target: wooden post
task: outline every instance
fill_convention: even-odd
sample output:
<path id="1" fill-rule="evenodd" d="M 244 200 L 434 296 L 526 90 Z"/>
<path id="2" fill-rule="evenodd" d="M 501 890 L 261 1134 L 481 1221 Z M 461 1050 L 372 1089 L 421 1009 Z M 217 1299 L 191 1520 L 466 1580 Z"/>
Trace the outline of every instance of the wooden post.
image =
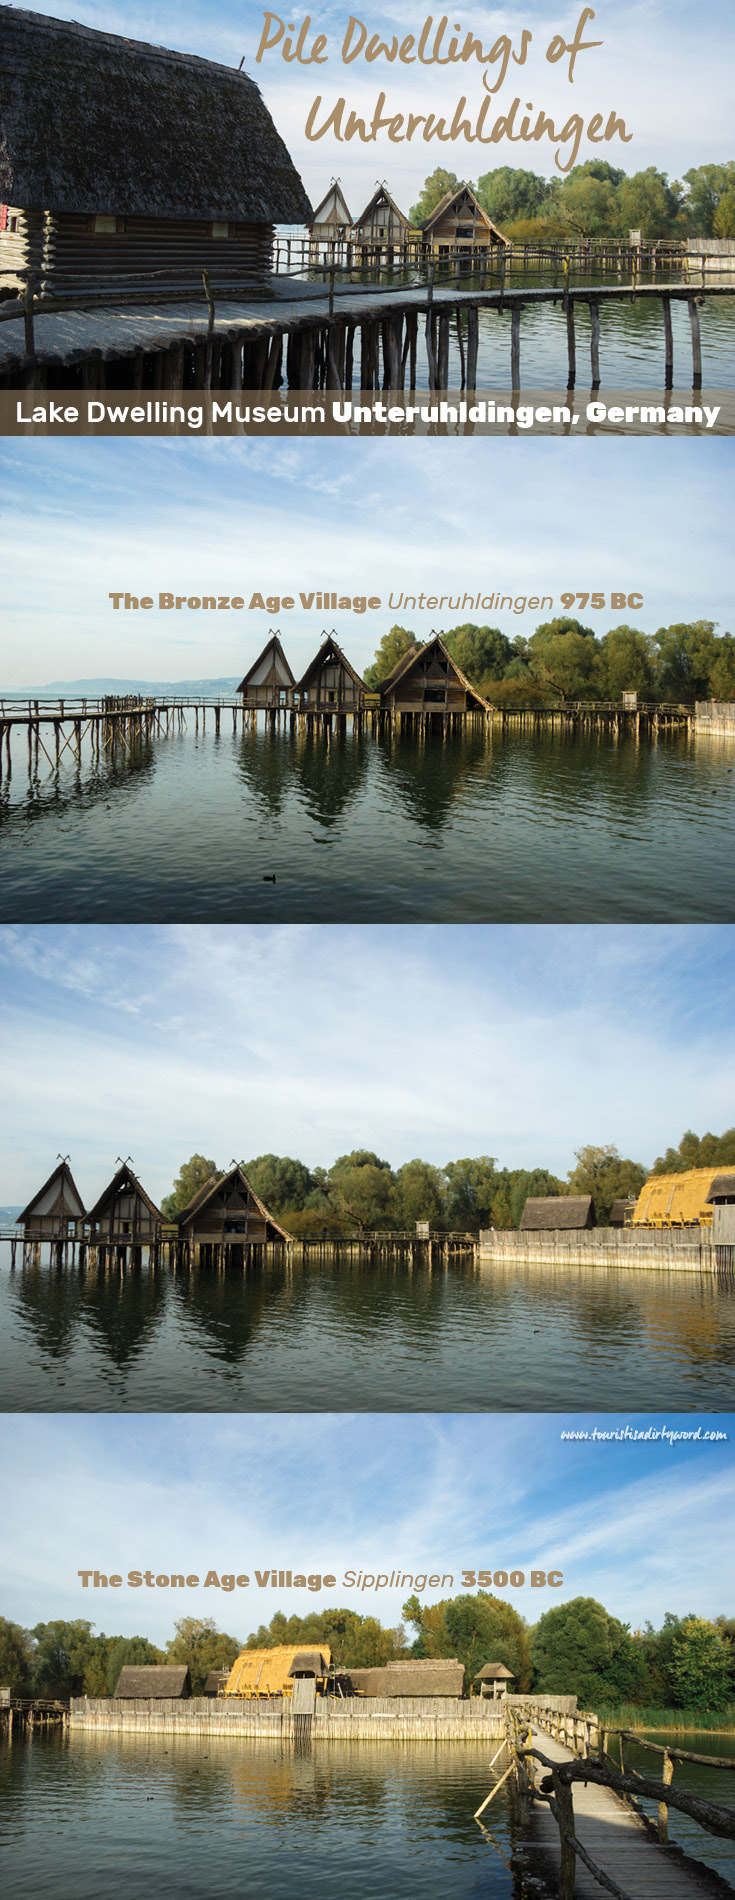
<path id="1" fill-rule="evenodd" d="M 660 1802 L 658 1810 L 658 1836 L 660 1843 L 668 1843 L 668 1805 L 664 1802 Z M 674 1768 L 673 1760 L 667 1751 L 664 1757 L 662 1773 L 662 1779 L 665 1786 L 669 1786 L 673 1778 Z"/>
<path id="2" fill-rule="evenodd" d="M 574 390 L 576 382 L 576 344 L 575 331 L 574 300 L 569 298 L 566 305 L 566 319 L 568 350 L 568 378 L 567 389 Z"/>
<path id="3" fill-rule="evenodd" d="M 449 316 L 448 312 L 442 312 L 439 318 L 437 374 L 437 385 L 439 389 L 448 389 L 449 338 Z"/>
<path id="4" fill-rule="evenodd" d="M 671 300 L 670 295 L 663 295 L 662 302 L 665 343 L 665 386 L 667 390 L 673 388 L 673 337 L 671 315 Z"/>
<path id="5" fill-rule="evenodd" d="M 511 386 L 513 390 L 519 390 L 521 386 L 520 381 L 520 321 L 521 313 L 520 306 L 515 305 L 511 311 Z"/>
<path id="6" fill-rule="evenodd" d="M 476 387 L 477 365 L 479 341 L 479 314 L 477 306 L 473 305 L 468 307 L 467 316 L 467 367 L 466 378 L 468 390 L 474 391 Z"/>
<path id="7" fill-rule="evenodd" d="M 692 337 L 693 367 L 693 388 L 701 390 L 702 382 L 701 337 L 698 311 L 696 299 L 690 297 L 688 304 Z"/>
<path id="8" fill-rule="evenodd" d="M 597 390 L 600 386 L 599 345 L 600 333 L 599 307 L 596 302 L 590 302 L 591 341 L 591 359 L 592 389 Z"/>
<path id="9" fill-rule="evenodd" d="M 576 1856 L 570 1839 L 574 1834 L 574 1817 L 572 1789 L 560 1781 L 552 1770 L 552 1777 L 560 1836 L 561 1857 L 558 1892 L 558 1900 L 573 1900 L 575 1886 Z"/>

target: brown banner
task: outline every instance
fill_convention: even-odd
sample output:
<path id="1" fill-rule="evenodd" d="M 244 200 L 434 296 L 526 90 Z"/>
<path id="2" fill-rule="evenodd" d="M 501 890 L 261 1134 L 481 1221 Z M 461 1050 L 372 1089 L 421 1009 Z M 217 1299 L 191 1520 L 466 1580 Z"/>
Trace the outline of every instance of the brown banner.
<path id="1" fill-rule="evenodd" d="M 617 389 L 597 391 L 528 390 L 521 392 L 256 391 L 170 392 L 0 390 L 0 435 L 96 436 L 218 435 L 323 437 L 330 436 L 635 435 L 682 437 L 735 433 L 735 390 L 674 391 Z"/>

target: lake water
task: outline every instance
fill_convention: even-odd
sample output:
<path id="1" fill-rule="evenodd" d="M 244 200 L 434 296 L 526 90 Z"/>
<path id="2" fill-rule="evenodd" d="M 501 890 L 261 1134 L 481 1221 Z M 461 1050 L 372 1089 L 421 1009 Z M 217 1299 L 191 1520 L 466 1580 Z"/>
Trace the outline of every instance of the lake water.
<path id="1" fill-rule="evenodd" d="M 384 1900 L 388 1892 L 399 1900 L 508 1900 L 515 1888 L 505 1864 L 511 1851 L 509 1810 L 502 1790 L 492 1808 L 495 1848 L 471 1817 L 490 1788 L 488 1744 L 315 1745 L 303 1755 L 281 1745 L 207 1737 L 108 1737 L 79 1732 L 65 1740 L 51 1738 L 0 1750 L 3 1791 L 0 1822 L 5 1900 L 47 1894 L 54 1900 L 132 1900 L 150 1892 L 160 1900 L 225 1900 L 257 1895 L 259 1900 Z"/>
<path id="2" fill-rule="evenodd" d="M 0 801 L 1 917 L 11 921 L 329 921 L 602 922 L 732 921 L 735 911 L 732 841 L 735 824 L 735 756 L 731 746 L 704 736 L 653 741 L 485 731 L 449 740 L 351 736 L 330 739 L 259 730 L 232 735 L 224 712 L 222 735 L 183 732 L 99 764 L 84 755 L 78 772 L 69 750 L 57 776 L 45 767 L 29 788 L 22 745 L 16 740 L 14 773 Z"/>
<path id="3" fill-rule="evenodd" d="M 3 1243 L 0 1273 L 0 1380 L 3 1409 L 14 1411 L 530 1411 L 625 1410 L 719 1411 L 732 1409 L 735 1389 L 735 1291 L 732 1284 L 696 1273 L 540 1267 L 535 1265 L 451 1267 L 446 1271 L 355 1264 L 327 1254 L 318 1266 L 268 1264 L 246 1272 L 118 1270 L 9 1267 L 9 1243 Z"/>

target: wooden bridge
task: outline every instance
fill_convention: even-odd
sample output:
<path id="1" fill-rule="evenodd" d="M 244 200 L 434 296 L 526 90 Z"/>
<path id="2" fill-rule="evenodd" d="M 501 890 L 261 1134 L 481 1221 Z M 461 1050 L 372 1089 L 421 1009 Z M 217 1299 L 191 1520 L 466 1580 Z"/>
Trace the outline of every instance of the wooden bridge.
<path id="1" fill-rule="evenodd" d="M 629 1730 L 606 1730 L 595 1715 L 557 1715 L 538 1699 L 523 1712 L 515 1705 L 506 1711 L 506 1743 L 511 1763 L 495 1787 L 513 1776 L 525 1843 L 520 1857 L 525 1867 L 553 1868 L 559 1900 L 598 1900 L 600 1888 L 621 1900 L 690 1900 L 731 1891 L 726 1882 L 668 1840 L 668 1812 L 673 1806 L 716 1837 L 735 1839 L 735 1812 L 672 1787 L 676 1761 L 689 1761 L 733 1770 L 735 1759 L 699 1755 L 670 1746 L 651 1743 Z M 661 1777 L 642 1775 L 629 1768 L 628 1749 L 632 1741 L 661 1759 Z M 621 1767 L 610 1758 L 607 1744 L 616 1735 L 620 1737 Z M 640 1805 L 642 1798 L 658 1804 L 658 1822 L 654 1824 Z M 474 1817 L 480 1822 L 494 1796 L 495 1788 Z"/>

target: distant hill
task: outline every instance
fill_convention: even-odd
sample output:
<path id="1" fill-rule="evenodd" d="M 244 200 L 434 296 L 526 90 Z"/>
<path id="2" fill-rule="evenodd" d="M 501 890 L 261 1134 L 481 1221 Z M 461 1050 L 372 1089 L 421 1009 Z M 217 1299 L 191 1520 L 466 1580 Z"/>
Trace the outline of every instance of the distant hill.
<path id="1" fill-rule="evenodd" d="M 120 678 L 104 677 L 61 680 L 4 690 L 7 696 L 36 697 L 55 695 L 76 697 L 85 696 L 95 697 L 106 694 L 123 695 L 135 693 L 152 696 L 173 693 L 190 696 L 205 694 L 224 694 L 235 691 L 240 682 L 241 674 L 224 678 L 176 680 L 147 680 L 136 678 Z"/>

